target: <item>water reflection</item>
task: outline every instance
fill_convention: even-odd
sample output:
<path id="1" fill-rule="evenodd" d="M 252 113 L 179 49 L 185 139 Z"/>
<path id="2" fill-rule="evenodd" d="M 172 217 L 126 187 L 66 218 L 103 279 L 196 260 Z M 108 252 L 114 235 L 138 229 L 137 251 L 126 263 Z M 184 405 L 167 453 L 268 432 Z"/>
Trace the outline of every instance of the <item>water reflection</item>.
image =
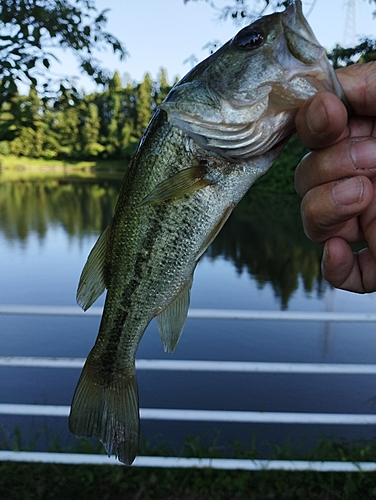
<path id="1" fill-rule="evenodd" d="M 43 180 L 29 179 L 20 179 L 13 181 L 3 180 L 0 176 L 0 231 L 9 240 L 20 240 L 25 242 L 31 233 L 37 233 L 40 239 L 44 239 L 49 226 L 61 225 L 70 237 L 78 237 L 78 238 L 102 231 L 111 220 L 122 179 L 72 178 L 51 178 Z"/>
<path id="2" fill-rule="evenodd" d="M 209 250 L 209 254 L 212 258 L 221 255 L 232 261 L 239 272 L 246 270 L 249 274 L 255 278 L 261 287 L 268 283 L 272 284 L 276 296 L 280 299 L 282 307 L 286 308 L 290 298 L 302 280 L 306 292 L 316 291 L 320 297 L 325 287 L 320 270 L 320 263 L 322 250 L 321 246 L 312 243 L 304 234 L 300 217 L 300 197 L 290 195 L 282 196 L 255 190 L 251 190 L 238 206 L 227 223 L 225 230 L 221 232 Z"/>
<path id="3" fill-rule="evenodd" d="M 208 251 L 206 258 L 214 259 L 221 256 L 232 262 L 239 273 L 245 271 L 255 278 L 260 287 L 270 282 L 283 308 L 287 308 L 289 299 L 302 281 L 306 292 L 315 292 L 320 296 L 324 286 L 320 272 L 321 247 L 310 242 L 303 233 L 299 212 L 299 197 L 275 195 L 252 190 L 238 206 L 221 232 Z M 15 180 L 9 180 L 3 175 L 0 179 L 0 231 L 8 241 L 18 240 L 26 243 L 29 236 L 36 233 L 41 240 L 45 238 L 49 227 L 61 226 L 71 238 L 81 239 L 86 236 L 99 233 L 106 227 L 112 216 L 121 183 L 121 178 L 93 178 L 49 177 L 36 179 L 23 177 Z"/>

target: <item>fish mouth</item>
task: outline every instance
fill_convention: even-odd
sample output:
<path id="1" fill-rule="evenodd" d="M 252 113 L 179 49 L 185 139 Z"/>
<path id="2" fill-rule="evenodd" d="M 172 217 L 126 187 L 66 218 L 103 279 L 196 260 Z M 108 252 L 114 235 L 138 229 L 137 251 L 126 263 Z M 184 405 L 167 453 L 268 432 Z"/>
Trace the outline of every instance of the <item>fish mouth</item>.
<path id="1" fill-rule="evenodd" d="M 294 57 L 305 64 L 312 64 L 316 62 L 318 57 L 322 57 L 325 51 L 318 41 L 314 34 L 303 13 L 301 0 L 296 0 L 288 6 L 282 14 L 282 21 L 287 45 L 289 50 Z"/>
<path id="2" fill-rule="evenodd" d="M 286 9 L 282 14 L 282 22 L 286 41 L 289 51 L 294 58 L 301 63 L 307 66 L 307 74 L 303 76 L 307 80 L 313 78 L 316 82 L 315 87 L 319 90 L 326 90 L 334 93 L 343 101 L 349 112 L 351 108 L 344 93 L 343 89 L 336 75 L 333 67 L 327 58 L 325 50 L 318 41 L 306 19 L 303 13 L 301 0 L 294 0 Z M 298 75 L 302 77 L 301 69 L 296 68 L 291 70 L 290 74 L 286 75 L 288 80 L 291 81 Z"/>

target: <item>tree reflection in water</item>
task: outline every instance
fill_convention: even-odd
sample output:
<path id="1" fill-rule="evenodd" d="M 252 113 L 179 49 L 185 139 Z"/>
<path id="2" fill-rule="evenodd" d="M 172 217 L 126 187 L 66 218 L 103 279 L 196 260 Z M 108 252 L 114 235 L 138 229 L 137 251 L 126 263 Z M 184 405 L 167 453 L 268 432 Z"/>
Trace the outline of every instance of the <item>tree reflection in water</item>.
<path id="1" fill-rule="evenodd" d="M 214 258 L 220 255 L 233 262 L 238 272 L 246 271 L 257 280 L 261 288 L 267 283 L 272 284 L 275 294 L 281 301 L 281 306 L 286 309 L 290 297 L 298 287 L 299 279 L 303 281 L 304 288 L 307 293 L 315 291 L 321 296 L 327 283 L 322 279 L 320 267 L 322 247 L 310 241 L 304 233 L 300 217 L 300 198 L 296 195 L 283 195 L 254 190 L 249 192 L 235 209 L 224 229 L 218 236 L 209 249 L 209 255 Z"/>

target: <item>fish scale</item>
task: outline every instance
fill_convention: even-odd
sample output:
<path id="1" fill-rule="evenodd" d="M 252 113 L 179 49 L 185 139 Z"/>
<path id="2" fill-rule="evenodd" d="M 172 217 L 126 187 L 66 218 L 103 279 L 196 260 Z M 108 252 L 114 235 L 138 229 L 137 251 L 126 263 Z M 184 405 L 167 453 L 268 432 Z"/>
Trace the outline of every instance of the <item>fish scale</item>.
<path id="1" fill-rule="evenodd" d="M 78 436 L 99 438 L 109 455 L 113 453 L 124 463 L 131 464 L 137 453 L 140 427 L 135 360 L 138 345 L 149 322 L 156 316 L 164 349 L 172 353 L 176 347 L 186 320 L 194 271 L 198 261 L 218 233 L 236 205 L 255 181 L 269 169 L 294 131 L 294 119 L 298 109 L 307 98 L 322 90 L 329 90 L 344 99 L 343 92 L 323 49 L 317 41 L 302 13 L 301 1 L 291 2 L 284 12 L 266 16 L 245 27 L 231 40 L 211 56 L 191 70 L 171 91 L 156 112 L 142 138 L 125 176 L 113 219 L 92 250 L 82 271 L 76 299 L 85 310 L 107 289 L 107 294 L 97 340 L 86 361 L 73 398 L 69 422 L 70 430 Z"/>

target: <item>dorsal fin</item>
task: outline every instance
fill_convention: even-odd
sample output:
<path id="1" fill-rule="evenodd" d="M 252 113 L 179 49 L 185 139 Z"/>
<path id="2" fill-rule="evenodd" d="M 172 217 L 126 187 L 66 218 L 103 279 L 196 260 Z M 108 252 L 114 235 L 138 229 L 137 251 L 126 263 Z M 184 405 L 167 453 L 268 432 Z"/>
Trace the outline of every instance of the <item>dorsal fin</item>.
<path id="1" fill-rule="evenodd" d="M 169 306 L 161 313 L 157 316 L 158 326 L 164 349 L 170 353 L 173 353 L 177 345 L 180 338 L 186 321 L 190 299 L 190 294 L 193 278 L 191 278 L 185 285 Z"/>
<path id="2" fill-rule="evenodd" d="M 107 243 L 110 225 L 108 226 L 100 236 L 91 251 L 81 274 L 76 297 L 77 303 L 86 311 L 104 291 L 106 287 L 104 272 L 105 257 L 107 249 Z"/>

